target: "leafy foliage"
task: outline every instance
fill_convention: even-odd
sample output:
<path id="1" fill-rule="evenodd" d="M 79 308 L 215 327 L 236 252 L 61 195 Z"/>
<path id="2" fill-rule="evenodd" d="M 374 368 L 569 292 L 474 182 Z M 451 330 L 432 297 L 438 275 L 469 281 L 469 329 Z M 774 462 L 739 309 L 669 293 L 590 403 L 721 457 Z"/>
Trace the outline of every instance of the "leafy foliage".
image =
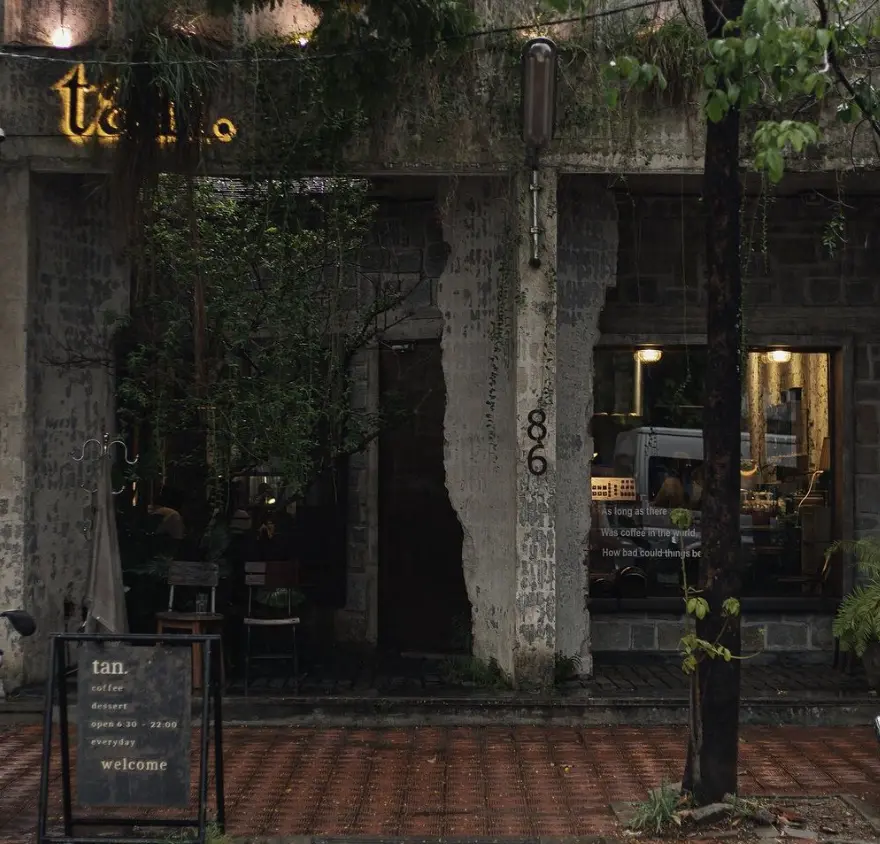
<path id="1" fill-rule="evenodd" d="M 635 813 L 629 825 L 632 830 L 658 835 L 675 827 L 681 827 L 681 810 L 687 801 L 681 794 L 678 788 L 671 785 L 665 784 L 660 787 L 649 792 L 648 799 L 635 807 Z"/>
<path id="2" fill-rule="evenodd" d="M 310 193 L 307 184 L 259 184 L 236 196 L 212 182 L 192 183 L 168 176 L 160 181 L 140 260 L 125 372 L 119 387 L 123 416 L 133 428 L 148 419 L 155 459 L 144 458 L 146 466 L 171 459 L 177 467 L 208 466 L 210 476 L 228 477 L 229 473 L 266 466 L 283 479 L 286 500 L 297 500 L 338 457 L 361 450 L 378 432 L 385 419 L 380 414 L 351 405 L 351 359 L 394 317 L 391 312 L 403 305 L 411 290 L 379 283 L 378 277 L 366 274 L 358 261 L 374 216 L 363 185 L 340 179 L 322 183 L 323 193 Z"/>
<path id="3" fill-rule="evenodd" d="M 582 662 L 579 655 L 566 655 L 561 652 L 556 652 L 554 656 L 554 685 L 563 685 L 577 679 L 581 671 Z"/>
<path id="4" fill-rule="evenodd" d="M 841 650 L 854 651 L 857 656 L 862 657 L 870 643 L 880 642 L 880 541 L 874 538 L 866 538 L 854 541 L 839 541 L 831 545 L 826 552 L 826 561 L 839 552 L 854 554 L 860 572 L 866 581 L 858 585 L 844 598 L 840 605 L 832 627 L 833 635 L 839 639 Z"/>
<path id="5" fill-rule="evenodd" d="M 839 124 L 868 124 L 875 135 L 880 138 L 880 95 L 872 82 L 870 54 L 872 40 L 880 35 L 880 24 L 864 14 L 852 14 L 850 2 L 829 3 L 818 0 L 813 8 L 793 0 L 746 0 L 742 15 L 726 23 L 723 37 L 706 40 L 696 51 L 701 64 L 702 108 L 707 120 L 717 123 L 734 107 L 744 111 L 751 109 L 765 118 L 758 120 L 752 138 L 754 166 L 776 183 L 783 178 L 786 158 L 801 155 L 822 142 L 822 132 L 816 117 L 797 119 L 815 106 L 833 99 Z M 665 88 L 667 72 L 660 64 L 633 52 L 615 57 L 604 70 L 609 101 L 616 104 L 619 87 L 642 89 L 652 86 Z"/>

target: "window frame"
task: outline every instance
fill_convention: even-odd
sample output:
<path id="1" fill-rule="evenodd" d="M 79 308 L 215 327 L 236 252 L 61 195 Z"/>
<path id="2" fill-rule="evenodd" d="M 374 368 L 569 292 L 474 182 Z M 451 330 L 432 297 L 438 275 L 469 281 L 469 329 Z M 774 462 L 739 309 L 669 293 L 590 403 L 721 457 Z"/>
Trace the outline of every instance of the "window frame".
<path id="1" fill-rule="evenodd" d="M 796 353 L 824 353 L 829 355 L 829 432 L 832 456 L 832 535 L 848 541 L 854 537 L 855 517 L 854 501 L 855 385 L 855 338 L 851 335 L 793 334 L 771 334 L 763 333 L 748 333 L 748 352 L 761 352 L 781 347 Z M 845 555 L 831 571 L 835 594 L 824 596 L 793 596 L 742 597 L 741 604 L 744 613 L 782 612 L 795 614 L 834 613 L 845 595 L 851 591 L 855 578 L 854 563 L 850 555 Z M 602 335 L 595 351 L 635 351 L 640 347 L 655 347 L 665 351 L 689 347 L 706 349 L 707 345 L 705 333 Z M 683 599 L 676 597 L 649 597 L 641 599 L 592 598 L 587 595 L 587 610 L 599 614 L 643 612 L 681 616 Z M 586 558 L 589 567 L 589 553 Z"/>

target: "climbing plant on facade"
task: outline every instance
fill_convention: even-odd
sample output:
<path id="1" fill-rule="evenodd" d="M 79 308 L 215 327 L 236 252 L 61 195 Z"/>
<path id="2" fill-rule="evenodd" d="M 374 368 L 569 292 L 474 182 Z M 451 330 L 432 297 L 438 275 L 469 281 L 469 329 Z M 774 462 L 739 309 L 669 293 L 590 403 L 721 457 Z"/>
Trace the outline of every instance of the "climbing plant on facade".
<path id="1" fill-rule="evenodd" d="M 125 117 L 117 147 L 114 187 L 125 202 L 135 272 L 120 391 L 123 413 L 147 453 L 141 463 L 162 483 L 171 468 L 203 487 L 208 522 L 224 511 L 230 475 L 267 466 L 282 479 L 278 505 L 301 498 L 315 480 L 346 455 L 362 450 L 397 412 L 392 403 L 380 410 L 352 405 L 352 360 L 407 311 L 407 300 L 420 282 L 396 283 L 392 268 L 372 264 L 366 257 L 376 216 L 368 182 L 343 176 L 346 145 L 392 101 L 401 68 L 413 69 L 470 20 L 469 5 L 456 1 L 358 4 L 314 2 L 322 17 L 304 47 L 298 38 L 264 40 L 238 48 L 205 37 L 180 2 L 154 0 L 126 39 L 107 48 L 103 89 Z M 231 90 L 239 92 L 238 108 L 248 111 L 250 133 L 237 139 L 235 166 L 240 178 L 222 183 L 201 178 L 210 153 L 204 142 L 216 103 Z M 223 4 L 207 3 L 208 12 L 231 13 Z M 330 175 L 318 180 L 305 178 L 317 168 Z"/>

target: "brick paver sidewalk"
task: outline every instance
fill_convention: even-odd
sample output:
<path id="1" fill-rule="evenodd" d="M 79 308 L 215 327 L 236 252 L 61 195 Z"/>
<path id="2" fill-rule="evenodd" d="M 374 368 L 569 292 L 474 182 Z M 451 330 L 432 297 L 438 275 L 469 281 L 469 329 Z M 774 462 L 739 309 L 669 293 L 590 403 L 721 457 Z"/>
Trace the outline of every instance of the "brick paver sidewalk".
<path id="1" fill-rule="evenodd" d="M 609 834 L 617 831 L 610 802 L 643 798 L 648 788 L 680 779 L 685 741 L 682 729 L 618 727 L 581 729 L 527 727 L 501 728 L 315 729 L 254 727 L 226 729 L 225 740 L 227 809 L 230 831 L 240 835 L 299 835 L 549 836 Z M 743 728 L 739 785 L 742 795 L 826 795 L 846 792 L 880 803 L 880 749 L 870 729 L 770 727 Z M 0 841 L 19 844 L 33 839 L 39 771 L 40 730 L 30 727 L 0 735 Z M 57 817 L 60 800 L 56 782 L 53 812 Z"/>

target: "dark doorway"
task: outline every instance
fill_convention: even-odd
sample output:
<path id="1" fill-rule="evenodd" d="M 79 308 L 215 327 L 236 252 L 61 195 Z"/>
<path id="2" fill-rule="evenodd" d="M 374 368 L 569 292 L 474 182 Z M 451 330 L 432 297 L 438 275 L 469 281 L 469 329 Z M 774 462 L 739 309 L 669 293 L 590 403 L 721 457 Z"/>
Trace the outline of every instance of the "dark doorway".
<path id="1" fill-rule="evenodd" d="M 446 396 L 439 341 L 408 344 L 381 352 L 381 385 L 383 406 L 398 419 L 380 439 L 380 486 L 379 627 L 380 645 L 397 650 L 439 653 L 469 650 L 470 610 L 462 567 L 462 531 L 445 486 L 444 449 L 444 419 Z"/>

